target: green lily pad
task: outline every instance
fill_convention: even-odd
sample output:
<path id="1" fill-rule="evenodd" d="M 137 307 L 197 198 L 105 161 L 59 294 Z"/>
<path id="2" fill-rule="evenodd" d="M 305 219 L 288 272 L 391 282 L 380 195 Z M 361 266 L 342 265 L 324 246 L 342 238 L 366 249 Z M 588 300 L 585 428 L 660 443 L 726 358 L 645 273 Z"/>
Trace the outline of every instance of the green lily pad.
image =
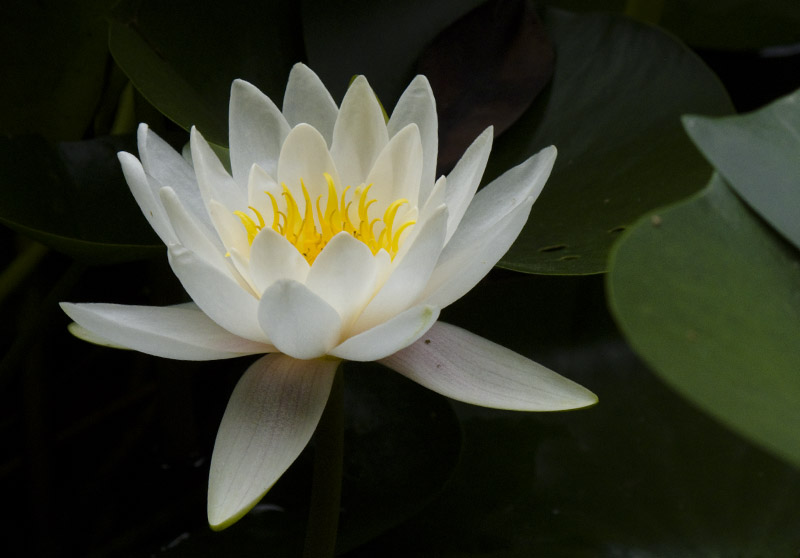
<path id="1" fill-rule="evenodd" d="M 0 138 L 0 221 L 26 235 L 86 263 L 112 263 L 128 261 L 163 253 L 164 247 L 147 224 L 125 182 L 116 155 L 119 150 L 135 151 L 133 137 L 112 137 L 54 145 L 39 137 L 28 136 L 16 138 Z"/>
<path id="2" fill-rule="evenodd" d="M 633 347 L 667 383 L 728 426 L 790 462 L 800 467 L 800 312 L 800 253 L 782 240 L 738 199 L 717 175 L 700 196 L 642 219 L 620 242 L 613 255 L 608 282 L 609 302 L 620 326 Z"/>
<path id="3" fill-rule="evenodd" d="M 555 168 L 519 239 L 501 261 L 501 266 L 530 273 L 567 274 L 590 274 L 606 271 L 608 252 L 621 231 L 646 212 L 696 192 L 707 182 L 711 170 L 686 136 L 680 125 L 680 115 L 690 111 L 716 115 L 732 113 L 731 101 L 715 76 L 699 59 L 676 40 L 657 29 L 609 14 L 572 14 L 550 10 L 544 20 L 556 49 L 556 67 L 551 87 L 536 99 L 530 109 L 496 142 L 487 175 L 493 177 L 552 143 L 560 150 Z"/>
<path id="4" fill-rule="evenodd" d="M 223 146 L 228 145 L 227 120 L 231 82 L 237 78 L 245 79 L 258 87 L 273 99 L 281 100 L 291 65 L 303 59 L 303 48 L 298 5 L 287 2 L 263 2 L 254 0 L 233 3 L 215 2 L 198 3 L 182 0 L 174 2 L 126 2 L 119 10 L 109 29 L 109 45 L 114 58 L 145 98 L 165 115 L 186 129 L 195 125 L 210 142 Z"/>
<path id="5" fill-rule="evenodd" d="M 745 115 L 716 118 L 696 116 L 685 116 L 683 122 L 687 132 L 700 150 L 741 197 L 760 215 L 796 246 L 800 249 L 800 89 L 761 109 Z"/>

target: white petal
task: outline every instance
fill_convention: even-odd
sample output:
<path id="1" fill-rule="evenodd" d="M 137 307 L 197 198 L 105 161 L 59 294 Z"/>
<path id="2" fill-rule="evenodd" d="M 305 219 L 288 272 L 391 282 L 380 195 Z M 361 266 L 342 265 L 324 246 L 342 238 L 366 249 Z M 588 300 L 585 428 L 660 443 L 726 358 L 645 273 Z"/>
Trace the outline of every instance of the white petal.
<path id="1" fill-rule="evenodd" d="M 474 196 L 483 175 L 491 149 L 493 137 L 493 129 L 491 126 L 477 137 L 466 151 L 448 176 L 448 184 L 446 192 L 446 202 L 449 212 L 447 241 L 451 238 Z"/>
<path id="2" fill-rule="evenodd" d="M 241 220 L 226 206 L 214 200 L 210 200 L 209 205 L 209 212 L 217 232 L 217 233 L 226 249 L 230 251 L 236 250 L 246 259 L 250 257 L 250 245 L 247 232 Z M 251 218 L 256 218 L 245 209 L 245 213 L 250 215 Z"/>
<path id="3" fill-rule="evenodd" d="M 363 76 L 358 76 L 350 86 L 343 100 L 334 128 L 331 153 L 338 169 L 343 185 L 358 186 L 364 182 L 376 159 L 387 143 L 389 138 L 382 110 L 373 91 Z"/>
<path id="4" fill-rule="evenodd" d="M 392 271 L 390 276 L 353 326 L 353 332 L 358 333 L 368 330 L 400 313 L 410 307 L 423 291 L 442 249 L 446 228 L 447 212 L 443 205 L 438 212 L 426 222 L 407 253 Z"/>
<path id="5" fill-rule="evenodd" d="M 179 242 L 209 263 L 223 271 L 227 269 L 227 265 L 224 259 L 224 250 L 218 235 L 212 238 L 201 228 L 184 207 L 174 190 L 168 187 L 163 187 L 160 192 L 160 197 Z"/>
<path id="6" fill-rule="evenodd" d="M 177 241 L 177 237 L 170 223 L 165 210 L 159 199 L 158 194 L 151 184 L 139 160 L 128 152 L 119 152 L 118 156 L 125 178 L 136 201 L 148 222 L 156 233 L 166 245 Z"/>
<path id="7" fill-rule="evenodd" d="M 438 124 L 435 99 L 428 80 L 420 75 L 415 77 L 399 99 L 392 114 L 387 126 L 389 135 L 393 136 L 410 123 L 416 123 L 420 131 L 424 160 L 421 178 L 421 185 L 418 205 L 422 205 L 427 198 L 434 184 L 436 171 L 438 151 Z"/>
<path id="8" fill-rule="evenodd" d="M 240 185 L 231 178 L 212 149 L 196 128 L 192 128 L 190 135 L 192 158 L 201 195 L 207 207 L 212 200 L 220 202 L 231 211 L 238 210 L 244 210 L 247 206 L 247 193 L 246 184 Z"/>
<path id="9" fill-rule="evenodd" d="M 380 362 L 423 386 L 453 399 L 481 406 L 512 410 L 541 411 L 555 411 L 584 407 L 596 403 L 597 397 L 587 389 L 510 350 L 455 326 L 438 322 L 416 343 Z"/>
<path id="10" fill-rule="evenodd" d="M 366 183 L 373 185 L 369 192 L 370 197 L 378 200 L 374 208 L 378 215 L 382 215 L 388 205 L 398 199 L 403 198 L 408 200 L 411 206 L 419 206 L 419 192 L 422 169 L 422 146 L 419 134 L 419 130 L 415 124 L 410 124 L 394 136 L 380 154 L 366 179 Z"/>
<path id="11" fill-rule="evenodd" d="M 140 124 L 138 131 L 138 145 L 143 167 L 148 174 L 157 180 L 152 192 L 156 198 L 161 187 L 171 187 L 176 193 L 186 209 L 205 227 L 211 228 L 211 224 L 202 199 L 198 194 L 199 192 L 195 173 L 193 168 L 184 158 L 154 132 L 150 131 L 146 124 Z"/>
<path id="12" fill-rule="evenodd" d="M 308 190 L 312 204 L 316 202 L 317 197 L 321 195 L 326 199 L 328 191 L 328 185 L 324 173 L 330 174 L 337 186 L 342 185 L 339 181 L 339 173 L 325 141 L 321 134 L 314 128 L 307 124 L 299 124 L 288 135 L 281 151 L 277 172 L 278 182 L 287 186 L 293 193 L 302 213 L 304 207 L 302 203 L 301 180 Z"/>
<path id="13" fill-rule="evenodd" d="M 342 323 L 346 325 L 361 311 L 374 294 L 378 271 L 378 265 L 370 249 L 363 243 L 346 232 L 341 232 L 332 238 L 315 260 L 307 277 L 306 286 L 329 304 L 339 313 Z"/>
<path id="14" fill-rule="evenodd" d="M 250 251 L 250 273 L 258 293 L 262 293 L 275 282 L 284 279 L 290 279 L 304 284 L 310 268 L 307 262 L 294 246 L 286 238 L 269 228 L 265 228 L 255 238 Z"/>
<path id="15" fill-rule="evenodd" d="M 270 342 L 259 326 L 257 316 L 258 300 L 254 294 L 244 289 L 234 277 L 221 271 L 180 245 L 169 246 L 169 259 L 172 269 L 189 295 L 205 314 L 225 329 L 241 337 L 264 343 Z"/>
<path id="16" fill-rule="evenodd" d="M 508 250 L 518 236 L 528 219 L 534 198 L 529 199 L 495 222 L 493 227 L 487 231 L 475 229 L 466 231 L 461 235 L 457 235 L 444 248 L 427 285 L 419 301 L 443 308 L 460 298 L 475 286 L 492 268 Z"/>
<path id="17" fill-rule="evenodd" d="M 332 141 L 334 125 L 338 114 L 338 107 L 318 76 L 304 64 L 298 62 L 291 70 L 285 93 L 283 104 L 283 113 L 291 128 L 301 123 L 308 123 L 320 132 L 330 147 Z"/>
<path id="18" fill-rule="evenodd" d="M 184 305 L 166 307 L 132 306 L 112 304 L 83 304 L 61 303 L 61 307 L 76 323 L 98 337 L 117 345 L 160 357 L 183 360 L 211 360 L 237 357 L 243 355 L 270 352 L 276 350 L 270 345 L 256 342 L 241 338 L 225 330 L 213 321 L 197 307 Z"/>
<path id="19" fill-rule="evenodd" d="M 256 504 L 296 459 L 305 447 L 313 434 L 327 402 L 338 361 L 328 360 L 299 361 L 281 354 L 270 354 L 256 361 L 239 380 L 229 401 L 218 432 L 210 466 L 208 501 L 208 520 L 212 528 L 218 530 L 227 527 L 242 517 Z"/>
<path id="20" fill-rule="evenodd" d="M 422 336 L 437 320 L 439 313 L 439 309 L 433 306 L 421 305 L 409 309 L 399 314 L 393 318 L 375 327 L 348 339 L 330 351 L 331 355 L 347 360 L 358 361 L 371 361 L 381 359 L 409 346 Z"/>
<path id="21" fill-rule="evenodd" d="M 340 341 L 341 321 L 338 313 L 324 300 L 301 283 L 289 280 L 280 280 L 272 285 L 263 293 L 258 311 L 258 317 L 262 328 L 272 342 L 281 352 L 298 359 L 311 359 L 323 356 Z"/>
<path id="22" fill-rule="evenodd" d="M 229 110 L 229 131 L 231 166 L 234 178 L 242 187 L 247 185 L 251 166 L 256 163 L 272 175 L 275 174 L 282 143 L 290 131 L 290 127 L 282 113 L 272 101 L 257 88 L 248 82 L 238 79 L 233 82 Z"/>

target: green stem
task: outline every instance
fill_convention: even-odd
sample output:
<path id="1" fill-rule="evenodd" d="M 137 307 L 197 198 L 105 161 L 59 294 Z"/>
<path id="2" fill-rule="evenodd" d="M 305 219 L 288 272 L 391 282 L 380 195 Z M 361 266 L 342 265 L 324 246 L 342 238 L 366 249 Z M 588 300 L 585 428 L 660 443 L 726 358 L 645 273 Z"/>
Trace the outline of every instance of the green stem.
<path id="1" fill-rule="evenodd" d="M 640 22 L 656 25 L 660 22 L 662 16 L 664 4 L 664 0 L 626 0 L 625 15 Z"/>
<path id="2" fill-rule="evenodd" d="M 15 291 L 18 286 L 25 282 L 30 275 L 34 272 L 42 258 L 47 254 L 48 250 L 45 246 L 33 241 L 29 241 L 19 254 L 0 275 L 0 304 L 11 294 Z"/>
<path id="3" fill-rule="evenodd" d="M 313 477 L 310 512 L 306 532 L 303 558 L 325 558 L 334 556 L 338 529 L 343 461 L 344 416 L 344 384 L 342 376 L 342 364 L 336 372 L 328 401 L 315 434 L 315 448 Z"/>

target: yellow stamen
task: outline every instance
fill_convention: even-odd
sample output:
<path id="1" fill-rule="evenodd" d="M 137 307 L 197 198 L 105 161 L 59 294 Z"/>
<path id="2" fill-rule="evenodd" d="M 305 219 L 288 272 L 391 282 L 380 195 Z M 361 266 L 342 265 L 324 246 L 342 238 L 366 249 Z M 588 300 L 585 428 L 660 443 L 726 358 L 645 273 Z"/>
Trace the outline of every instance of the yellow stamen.
<path id="1" fill-rule="evenodd" d="M 399 199 L 389 204 L 382 218 L 369 219 L 369 208 L 379 200 L 368 198 L 372 184 L 352 190 L 348 185 L 340 194 L 331 175 L 324 173 L 329 190 L 323 205 L 322 194 L 312 202 L 308 191 L 302 180 L 300 184 L 303 205 L 302 210 L 290 189 L 284 183 L 282 194 L 284 202 L 282 212 L 279 202 L 271 192 L 265 192 L 271 201 L 273 219 L 270 228 L 288 239 L 311 265 L 331 239 L 337 234 L 343 231 L 364 243 L 375 254 L 383 248 L 393 259 L 400 247 L 402 233 L 415 224 L 415 220 L 408 220 L 395 229 L 395 221 L 400 206 L 410 203 L 405 199 Z M 258 224 L 246 213 L 239 211 L 234 212 L 242 222 L 251 245 L 259 232 L 267 226 L 262 214 L 255 207 L 249 207 L 257 219 Z M 354 224 L 350 217 L 350 210 L 355 203 L 357 220 Z M 375 237 L 375 227 L 380 224 L 384 225 L 379 235 Z"/>

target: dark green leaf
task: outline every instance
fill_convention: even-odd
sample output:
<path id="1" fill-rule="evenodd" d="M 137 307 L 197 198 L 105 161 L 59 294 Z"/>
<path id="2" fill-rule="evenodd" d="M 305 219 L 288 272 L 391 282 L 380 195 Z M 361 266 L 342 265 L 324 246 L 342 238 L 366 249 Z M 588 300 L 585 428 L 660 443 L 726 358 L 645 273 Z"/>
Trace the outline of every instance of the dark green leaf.
<path id="1" fill-rule="evenodd" d="M 682 131 L 679 117 L 689 111 L 723 115 L 732 111 L 729 99 L 713 73 L 692 53 L 665 33 L 617 16 L 598 14 L 574 15 L 551 10 L 544 21 L 556 47 L 556 68 L 551 87 L 538 97 L 530 109 L 496 143 L 488 175 L 495 176 L 548 145 L 554 144 L 560 151 L 554 170 L 519 239 L 501 262 L 502 266 L 531 273 L 578 274 L 605 272 L 608 252 L 618 233 L 646 211 L 680 199 L 702 188 L 711 170 Z"/>
<path id="2" fill-rule="evenodd" d="M 771 231 L 733 194 L 721 178 L 716 177 L 700 196 L 643 219 L 623 238 L 614 253 L 608 283 L 610 303 L 620 325 L 635 350 L 676 390 L 735 430 L 800 467 L 800 254 Z"/>
<path id="3" fill-rule="evenodd" d="M 125 182 L 116 155 L 119 150 L 135 151 L 132 137 L 110 137 L 87 141 L 63 143 L 56 147 L 39 137 L 22 137 L 12 139 L 0 138 L 0 221 L 53 248 L 88 263 L 111 263 L 141 258 L 163 251 L 163 247 L 144 219 Z"/>
<path id="4" fill-rule="evenodd" d="M 716 118 L 686 116 L 683 120 L 687 132 L 701 151 L 745 201 L 757 212 L 798 248 L 800 248 L 800 90 L 791 94 L 757 111 L 746 115 Z"/>

